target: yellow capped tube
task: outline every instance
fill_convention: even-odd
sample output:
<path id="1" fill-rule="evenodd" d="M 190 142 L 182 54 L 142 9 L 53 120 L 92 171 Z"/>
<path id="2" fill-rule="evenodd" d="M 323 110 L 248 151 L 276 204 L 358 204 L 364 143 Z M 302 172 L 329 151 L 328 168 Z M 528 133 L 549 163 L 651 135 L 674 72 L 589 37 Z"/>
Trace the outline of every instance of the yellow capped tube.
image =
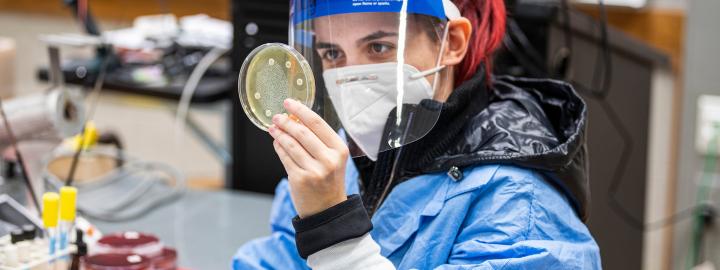
<path id="1" fill-rule="evenodd" d="M 43 209 L 42 213 L 43 221 L 45 228 L 52 228 L 57 227 L 58 223 L 59 204 L 60 198 L 58 194 L 53 192 L 48 192 L 43 195 Z"/>
<path id="2" fill-rule="evenodd" d="M 46 192 L 43 196 L 42 219 L 47 232 L 48 238 L 49 255 L 54 255 L 56 250 L 57 240 L 56 236 L 59 216 L 59 211 L 60 197 L 57 193 L 53 192 Z"/>
<path id="3" fill-rule="evenodd" d="M 99 138 L 99 134 L 97 129 L 92 121 L 88 121 L 85 126 L 84 132 L 75 136 L 72 141 L 73 148 L 77 151 L 80 147 L 81 149 L 86 150 L 96 145 Z"/>
<path id="4" fill-rule="evenodd" d="M 73 221 L 76 216 L 76 210 L 77 190 L 75 187 L 65 186 L 60 189 L 60 219 L 63 221 Z"/>
<path id="5" fill-rule="evenodd" d="M 73 230 L 76 213 L 77 189 L 74 187 L 69 186 L 65 186 L 60 188 L 60 228 L 59 243 L 58 241 L 60 251 L 66 250 L 69 245 L 69 237 Z M 62 259 L 67 261 L 70 257 L 64 256 Z"/>

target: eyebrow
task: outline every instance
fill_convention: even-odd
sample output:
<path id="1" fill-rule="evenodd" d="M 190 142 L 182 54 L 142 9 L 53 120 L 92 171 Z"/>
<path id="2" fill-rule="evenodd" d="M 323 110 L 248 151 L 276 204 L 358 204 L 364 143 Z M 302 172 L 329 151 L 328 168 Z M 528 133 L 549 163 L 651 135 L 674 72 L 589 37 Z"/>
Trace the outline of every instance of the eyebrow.
<path id="1" fill-rule="evenodd" d="M 397 36 L 399 35 L 395 32 L 378 31 L 364 37 L 355 43 L 359 44 L 367 42 L 374 40 L 383 38 L 391 36 Z"/>
<path id="2" fill-rule="evenodd" d="M 336 44 L 322 42 L 318 42 L 315 46 L 319 49 L 329 49 L 336 48 L 339 46 Z"/>
<path id="3" fill-rule="evenodd" d="M 398 36 L 398 34 L 394 32 L 377 31 L 360 39 L 356 42 L 359 45 L 370 41 L 379 39 L 392 36 Z M 318 42 L 315 46 L 319 49 L 329 49 L 336 48 L 340 47 L 336 44 L 323 42 Z"/>

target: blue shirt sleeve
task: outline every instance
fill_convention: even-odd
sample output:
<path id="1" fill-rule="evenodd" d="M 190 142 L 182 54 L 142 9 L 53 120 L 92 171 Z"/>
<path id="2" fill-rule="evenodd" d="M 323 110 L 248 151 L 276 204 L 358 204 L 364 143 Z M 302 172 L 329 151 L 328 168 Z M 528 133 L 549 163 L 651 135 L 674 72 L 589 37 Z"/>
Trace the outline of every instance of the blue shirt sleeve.
<path id="1" fill-rule="evenodd" d="M 270 221 L 271 227 L 271 235 L 266 237 L 256 239 L 243 245 L 238 251 L 234 257 L 232 263 L 232 269 L 236 270 L 243 269 L 274 269 L 278 267 L 282 267 L 288 269 L 308 269 L 304 260 L 299 255 L 295 245 L 295 233 L 291 221 L 293 217 L 297 215 L 292 203 L 287 180 L 282 180 L 276 188 L 271 213 Z"/>
<path id="2" fill-rule="evenodd" d="M 232 260 L 232 269 L 236 270 L 243 269 L 309 269 L 297 250 L 295 242 L 295 231 L 291 221 L 297 214 L 290 196 L 289 185 L 287 179 L 283 179 L 276 188 L 270 216 L 271 234 L 272 235 L 250 241 L 239 248 Z M 357 182 L 358 172 L 354 170 L 354 165 L 352 159 L 348 159 L 347 168 L 353 168 L 349 170 L 346 175 L 346 190 L 349 195 L 358 193 L 358 187 Z"/>
<path id="3" fill-rule="evenodd" d="M 488 185 L 472 194 L 477 198 L 471 207 L 453 246 L 447 265 L 441 266 L 435 269 L 601 269 L 599 249 L 587 228 L 579 219 L 565 197 L 536 173 L 529 170 L 507 167 L 495 175 Z"/>

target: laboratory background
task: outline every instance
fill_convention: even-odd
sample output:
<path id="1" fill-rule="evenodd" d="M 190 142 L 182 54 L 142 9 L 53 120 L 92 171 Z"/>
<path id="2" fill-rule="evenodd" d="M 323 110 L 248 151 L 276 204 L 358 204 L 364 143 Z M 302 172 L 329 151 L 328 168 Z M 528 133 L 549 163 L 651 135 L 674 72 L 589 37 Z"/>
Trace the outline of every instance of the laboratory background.
<path id="1" fill-rule="evenodd" d="M 288 43 L 288 0 L 33 0 L 0 0 L 0 95 L 3 117 L 0 123 L 0 269 L 70 269 L 80 262 L 88 269 L 228 269 L 238 248 L 250 240 L 270 234 L 271 206 L 276 185 L 287 174 L 274 151 L 270 135 L 251 124 L 239 102 L 238 76 L 245 57 L 255 48 L 268 42 Z M 720 265 L 720 140 L 720 0 L 505 0 L 508 19 L 502 45 L 494 57 L 493 74 L 564 80 L 573 85 L 588 106 L 586 137 L 590 196 L 588 228 L 599 247 L 603 269 L 717 269 Z M 108 268 L 107 262 L 121 258 L 139 268 Z"/>

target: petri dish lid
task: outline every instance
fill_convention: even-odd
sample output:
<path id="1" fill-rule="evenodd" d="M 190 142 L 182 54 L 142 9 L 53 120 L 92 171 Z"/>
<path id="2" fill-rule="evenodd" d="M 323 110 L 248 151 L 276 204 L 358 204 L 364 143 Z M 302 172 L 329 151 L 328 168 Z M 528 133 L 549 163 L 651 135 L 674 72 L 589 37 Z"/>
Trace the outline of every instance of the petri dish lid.
<path id="1" fill-rule="evenodd" d="M 253 124 L 265 131 L 272 125 L 272 117 L 277 114 L 286 113 L 283 106 L 284 99 L 293 98 L 311 108 L 315 97 L 315 79 L 309 64 L 301 54 L 293 48 L 287 45 L 279 43 L 268 43 L 260 46 L 253 50 L 246 58 L 242 66 L 238 82 L 238 90 L 241 103 L 244 111 Z"/>
<path id="2" fill-rule="evenodd" d="M 156 237 L 152 235 L 131 231 L 103 236 L 94 246 L 93 246 L 91 254 L 118 253 L 122 254 L 131 253 L 149 257 L 157 256 L 161 254 L 164 247 L 163 243 Z"/>
<path id="3" fill-rule="evenodd" d="M 84 263 L 87 269 L 92 270 L 138 270 L 151 269 L 152 264 L 150 259 L 141 255 L 133 254 L 96 254 L 84 258 Z"/>
<path id="4" fill-rule="evenodd" d="M 149 244 L 159 243 L 159 239 L 153 235 L 136 232 L 132 231 L 117 233 L 105 236 L 98 240 L 98 243 L 115 247 L 134 247 L 141 246 Z"/>

